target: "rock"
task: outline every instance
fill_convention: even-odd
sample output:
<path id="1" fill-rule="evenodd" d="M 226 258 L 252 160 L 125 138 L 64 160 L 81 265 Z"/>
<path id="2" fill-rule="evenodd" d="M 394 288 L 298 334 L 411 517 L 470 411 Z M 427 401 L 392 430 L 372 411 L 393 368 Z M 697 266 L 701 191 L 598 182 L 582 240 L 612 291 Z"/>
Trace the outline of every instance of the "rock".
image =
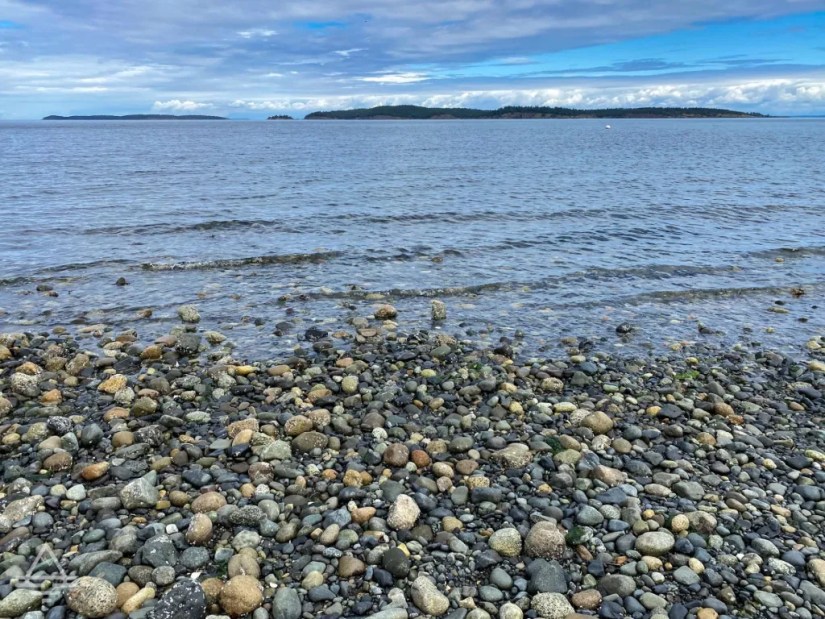
<path id="1" fill-rule="evenodd" d="M 40 608 L 43 594 L 39 591 L 24 589 L 15 589 L 10 592 L 0 599 L 0 617 L 5 618 L 12 618 L 21 616 L 28 612 L 34 611 Z"/>
<path id="2" fill-rule="evenodd" d="M 133 509 L 154 507 L 159 499 L 159 492 L 155 486 L 157 479 L 157 475 L 154 471 L 129 483 L 121 489 L 120 494 L 121 502 L 126 509 Z"/>
<path id="3" fill-rule="evenodd" d="M 379 306 L 374 313 L 374 317 L 379 320 L 390 320 L 396 318 L 397 314 L 396 308 L 389 304 L 385 304 Z"/>
<path id="4" fill-rule="evenodd" d="M 642 554 L 656 557 L 661 556 L 669 552 L 675 546 L 675 538 L 669 531 L 663 530 L 644 533 L 637 538 L 635 545 L 636 550 Z"/>
<path id="5" fill-rule="evenodd" d="M 186 540 L 191 544 L 199 545 L 204 544 L 210 540 L 212 536 L 213 526 L 211 519 L 204 513 L 195 513 L 192 518 L 186 533 Z"/>
<path id="6" fill-rule="evenodd" d="M 298 594 L 296 590 L 290 587 L 282 586 L 276 592 L 273 598 L 272 605 L 272 619 L 301 619 L 302 611 L 302 605 Z"/>
<path id="7" fill-rule="evenodd" d="M 433 321 L 441 321 L 446 320 L 447 316 L 447 311 L 446 304 L 439 300 L 433 300 L 431 304 L 431 317 Z"/>
<path id="8" fill-rule="evenodd" d="M 672 489 L 678 496 L 695 501 L 699 501 L 704 497 L 705 491 L 700 483 L 691 481 L 680 481 L 672 485 Z"/>
<path id="9" fill-rule="evenodd" d="M 200 495 L 192 501 L 191 508 L 194 513 L 205 513 L 218 511 L 219 509 L 227 504 L 226 498 L 221 494 L 215 491 L 211 491 Z"/>
<path id="10" fill-rule="evenodd" d="M 414 500 L 410 497 L 401 493 L 390 507 L 387 519 L 388 526 L 395 530 L 409 530 L 414 526 L 420 515 L 420 509 Z"/>
<path id="11" fill-rule="evenodd" d="M 207 614 L 207 600 L 203 588 L 193 580 L 185 579 L 177 582 L 162 596 L 152 611 L 152 619 L 204 619 Z"/>
<path id="12" fill-rule="evenodd" d="M 338 576 L 345 579 L 362 574 L 366 571 L 366 564 L 359 559 L 351 555 L 345 555 L 339 559 L 338 572 Z"/>
<path id="13" fill-rule="evenodd" d="M 407 556 L 401 549 L 396 547 L 388 550 L 382 556 L 382 567 L 396 579 L 401 579 L 406 578 L 410 571 L 411 564 L 410 560 Z"/>
<path id="14" fill-rule="evenodd" d="M 246 575 L 238 575 L 230 579 L 224 586 L 220 594 L 220 605 L 230 616 L 237 617 L 250 613 L 259 607 L 263 600 L 262 587 L 257 579 Z"/>
<path id="15" fill-rule="evenodd" d="M 32 398 L 36 397 L 41 393 L 38 385 L 39 380 L 36 375 L 25 374 L 21 372 L 12 373 L 9 383 L 12 392 L 19 395 Z"/>
<path id="16" fill-rule="evenodd" d="M 565 596 L 558 593 L 539 593 L 532 598 L 531 607 L 542 619 L 563 619 L 575 611 Z"/>
<path id="17" fill-rule="evenodd" d="M 515 557 L 521 554 L 523 543 L 521 535 L 517 529 L 510 527 L 495 531 L 488 539 L 488 545 L 494 550 L 504 557 Z"/>
<path id="18" fill-rule="evenodd" d="M 359 392 L 359 382 L 358 377 L 351 375 L 346 375 L 342 380 L 341 387 L 345 394 L 351 395 Z"/>
<path id="19" fill-rule="evenodd" d="M 117 593 L 114 586 L 104 579 L 90 576 L 82 576 L 72 583 L 66 595 L 66 601 L 69 608 L 81 615 L 92 619 L 106 616 L 117 609 Z"/>
<path id="20" fill-rule="evenodd" d="M 102 382 L 98 387 L 99 391 L 112 395 L 127 387 L 128 381 L 126 377 L 120 374 L 114 374 Z"/>
<path id="21" fill-rule="evenodd" d="M 550 558 L 559 558 L 564 554 L 565 548 L 565 535 L 554 522 L 543 521 L 535 524 L 530 530 L 524 542 L 524 549 L 526 554 L 531 557 Z"/>
<path id="22" fill-rule="evenodd" d="M 520 607 L 512 603 L 508 602 L 503 604 L 499 610 L 499 619 L 523 619 L 523 612 Z"/>
<path id="23" fill-rule="evenodd" d="M 10 501 L 3 512 L 3 517 L 7 519 L 10 523 L 15 523 L 23 519 L 36 513 L 43 504 L 44 500 L 42 496 L 32 496 Z"/>
<path id="24" fill-rule="evenodd" d="M 825 560 L 816 558 L 810 560 L 808 564 L 809 571 L 811 574 L 818 582 L 820 586 L 825 586 Z"/>
<path id="25" fill-rule="evenodd" d="M 70 469 L 73 462 L 73 457 L 67 452 L 62 451 L 55 453 L 45 459 L 43 463 L 43 468 L 53 473 Z"/>
<path id="26" fill-rule="evenodd" d="M 512 443 L 506 447 L 493 453 L 492 459 L 501 463 L 508 468 L 522 468 L 528 465 L 532 460 L 532 453 L 527 445 L 520 443 Z"/>
<path id="27" fill-rule="evenodd" d="M 599 591 L 605 595 L 618 595 L 622 597 L 626 597 L 632 595 L 636 589 L 636 582 L 632 577 L 620 574 L 609 574 L 604 576 L 599 580 L 598 587 Z"/>
<path id="28" fill-rule="evenodd" d="M 315 431 L 309 431 L 293 438 L 291 446 L 301 453 L 307 453 L 317 448 L 324 449 L 327 445 L 329 440 L 326 435 Z"/>
<path id="29" fill-rule="evenodd" d="M 404 444 L 396 443 L 389 446 L 384 453 L 383 456 L 384 461 L 387 465 L 400 468 L 406 466 L 409 460 L 409 450 Z"/>
<path id="30" fill-rule="evenodd" d="M 413 602 L 420 610 L 429 615 L 436 616 L 440 616 L 446 613 L 449 608 L 449 600 L 438 588 L 432 580 L 427 576 L 422 574 L 413 582 L 410 590 Z"/>
<path id="31" fill-rule="evenodd" d="M 194 305 L 183 305 L 177 308 L 178 315 L 183 322 L 188 323 L 196 323 L 200 322 L 201 318 L 199 313 L 197 309 Z"/>
<path id="32" fill-rule="evenodd" d="M 689 586 L 699 583 L 700 579 L 699 575 L 687 566 L 682 566 L 674 571 L 673 576 L 674 580 L 682 585 Z"/>
<path id="33" fill-rule="evenodd" d="M 614 422 L 605 412 L 597 411 L 588 415 L 582 420 L 581 425 L 593 431 L 597 435 L 602 435 L 607 434 L 614 428 Z"/>

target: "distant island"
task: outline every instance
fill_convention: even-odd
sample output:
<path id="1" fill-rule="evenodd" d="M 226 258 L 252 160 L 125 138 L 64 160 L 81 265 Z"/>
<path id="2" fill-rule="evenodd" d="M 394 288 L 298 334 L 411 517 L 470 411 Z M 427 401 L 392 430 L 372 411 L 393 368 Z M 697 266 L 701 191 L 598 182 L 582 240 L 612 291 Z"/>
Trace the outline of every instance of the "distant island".
<path id="1" fill-rule="evenodd" d="M 340 120 L 459 119 L 643 119 L 674 118 L 766 118 L 766 115 L 713 108 L 685 108 L 663 107 L 593 109 L 589 110 L 558 107 L 543 107 L 509 106 L 493 110 L 485 110 L 466 108 L 432 108 L 409 105 L 381 106 L 366 109 L 361 109 L 315 112 L 306 116 L 306 120 L 318 120 L 333 119 Z"/>
<path id="2" fill-rule="evenodd" d="M 176 115 L 154 114 L 131 114 L 118 116 L 112 115 L 65 116 L 51 115 L 43 118 L 43 120 L 228 120 L 224 117 L 205 115 Z"/>
<path id="3" fill-rule="evenodd" d="M 294 120 L 292 116 L 286 115 L 275 115 L 268 117 L 267 120 Z"/>

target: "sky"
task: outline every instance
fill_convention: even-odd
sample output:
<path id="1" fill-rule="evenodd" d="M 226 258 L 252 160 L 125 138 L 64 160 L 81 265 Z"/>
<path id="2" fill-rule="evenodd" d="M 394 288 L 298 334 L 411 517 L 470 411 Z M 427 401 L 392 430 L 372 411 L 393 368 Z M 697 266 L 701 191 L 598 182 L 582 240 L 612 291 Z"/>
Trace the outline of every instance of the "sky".
<path id="1" fill-rule="evenodd" d="M 50 114 L 198 113 L 253 119 L 281 113 L 301 117 L 311 111 L 400 104 L 493 109 L 505 105 L 540 105 L 573 107 L 706 106 L 785 115 L 825 114 L 825 0 L 407 0 L 91 0 L 0 0 L 0 119 L 34 119 Z"/>

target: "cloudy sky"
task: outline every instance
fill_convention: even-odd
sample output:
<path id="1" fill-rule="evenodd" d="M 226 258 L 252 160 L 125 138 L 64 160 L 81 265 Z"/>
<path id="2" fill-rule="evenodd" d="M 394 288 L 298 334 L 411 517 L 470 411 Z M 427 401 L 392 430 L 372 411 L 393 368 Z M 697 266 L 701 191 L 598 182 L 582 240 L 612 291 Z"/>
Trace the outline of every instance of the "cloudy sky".
<path id="1" fill-rule="evenodd" d="M 315 110 L 404 103 L 491 108 L 509 104 L 597 107 L 659 105 L 725 107 L 779 114 L 825 114 L 825 3 L 821 0 L 439 0 L 235 0 L 0 0 L 0 119 L 28 119 L 50 114 L 130 113 L 206 113 L 258 119 L 277 112 L 300 116 Z"/>

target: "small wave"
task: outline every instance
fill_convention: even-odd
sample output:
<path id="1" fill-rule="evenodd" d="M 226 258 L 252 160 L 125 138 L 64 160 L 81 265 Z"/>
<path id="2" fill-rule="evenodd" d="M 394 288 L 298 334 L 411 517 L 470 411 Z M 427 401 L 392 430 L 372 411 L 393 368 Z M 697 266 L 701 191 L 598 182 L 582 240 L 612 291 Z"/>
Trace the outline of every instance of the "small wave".
<path id="1" fill-rule="evenodd" d="M 765 250 L 759 250 L 743 254 L 743 256 L 757 258 L 796 257 L 825 256 L 825 246 L 804 246 L 800 247 L 782 247 Z"/>
<path id="2" fill-rule="evenodd" d="M 224 269 L 239 268 L 249 266 L 259 266 L 281 264 L 316 263 L 339 257 L 343 252 L 322 252 L 306 254 L 291 254 L 269 255 L 242 258 L 201 261 L 164 263 L 145 263 L 139 266 L 142 270 L 151 271 L 179 271 Z"/>
<path id="3" fill-rule="evenodd" d="M 753 287 L 729 288 L 712 288 L 664 291 L 656 291 L 632 295 L 618 299 L 617 302 L 632 305 L 650 302 L 687 302 L 699 300 L 747 297 L 765 295 L 776 295 L 787 296 L 790 286 L 755 286 Z M 819 291 L 825 286 L 825 282 L 810 282 L 797 285 L 807 291 Z"/>
<path id="4" fill-rule="evenodd" d="M 58 273 L 68 271 L 83 270 L 95 268 L 129 264 L 129 259 L 103 259 L 95 261 L 76 263 L 69 263 L 61 265 L 57 265 L 43 268 L 36 271 L 36 274 L 43 274 Z"/>
<path id="5" fill-rule="evenodd" d="M 253 228 L 267 228 L 278 227 L 280 232 L 296 233 L 301 232 L 295 228 L 284 226 L 282 220 L 262 219 L 233 219 L 231 220 L 212 220 L 183 224 L 154 224 L 130 226 L 112 226 L 93 228 L 84 231 L 83 235 L 116 235 L 121 236 L 138 235 L 179 234 L 191 232 L 204 232 L 230 230 L 243 230 Z"/>

